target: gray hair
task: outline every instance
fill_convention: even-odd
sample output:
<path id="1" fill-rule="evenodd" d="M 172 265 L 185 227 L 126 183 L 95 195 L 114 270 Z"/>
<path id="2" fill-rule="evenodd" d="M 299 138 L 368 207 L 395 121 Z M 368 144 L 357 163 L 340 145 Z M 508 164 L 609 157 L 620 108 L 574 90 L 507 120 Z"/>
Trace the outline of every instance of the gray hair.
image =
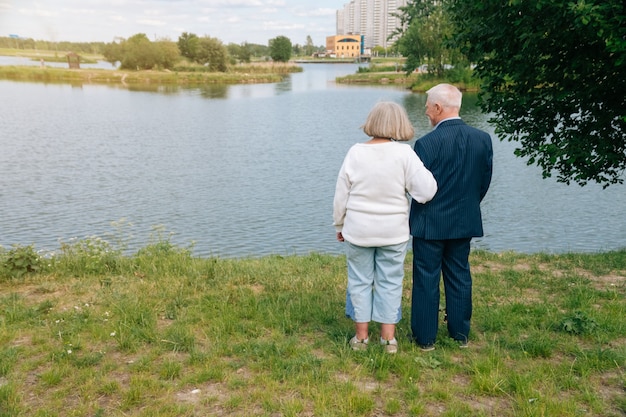
<path id="1" fill-rule="evenodd" d="M 438 104 L 443 107 L 459 109 L 461 108 L 462 98 L 462 93 L 458 88 L 450 84 L 441 83 L 426 91 L 428 96 L 427 101 L 433 104 Z"/>
<path id="2" fill-rule="evenodd" d="M 383 101 L 376 104 L 370 112 L 362 128 L 365 134 L 371 137 L 389 138 L 400 141 L 407 141 L 412 139 L 415 133 L 413 126 L 408 117 L 406 110 L 400 105 L 396 103 L 387 101 Z"/>

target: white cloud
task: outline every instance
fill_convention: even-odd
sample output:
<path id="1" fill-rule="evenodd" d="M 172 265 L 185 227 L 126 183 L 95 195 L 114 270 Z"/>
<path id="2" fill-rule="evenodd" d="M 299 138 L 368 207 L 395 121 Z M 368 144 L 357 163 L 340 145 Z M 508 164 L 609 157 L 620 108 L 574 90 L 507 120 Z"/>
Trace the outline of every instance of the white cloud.
<path id="1" fill-rule="evenodd" d="M 305 17 L 316 17 L 331 16 L 335 16 L 336 14 L 336 9 L 318 8 L 318 9 L 308 10 L 296 12 L 294 13 L 298 16 Z"/>
<path id="2" fill-rule="evenodd" d="M 166 25 L 166 23 L 162 21 L 157 20 L 141 19 L 137 21 L 138 24 L 150 26 L 162 26 Z"/>
<path id="3" fill-rule="evenodd" d="M 109 42 L 115 37 L 129 37 L 149 30 L 155 37 L 175 39 L 183 32 L 202 34 L 208 33 L 226 43 L 239 43 L 244 42 L 266 44 L 268 40 L 280 35 L 288 36 L 296 44 L 311 34 L 316 44 L 324 44 L 326 36 L 334 34 L 336 7 L 342 7 L 347 0 L 7 0 L 0 0 L 0 27 L 5 34 L 12 33 L 40 40 L 59 40 L 84 42 L 99 41 Z"/>

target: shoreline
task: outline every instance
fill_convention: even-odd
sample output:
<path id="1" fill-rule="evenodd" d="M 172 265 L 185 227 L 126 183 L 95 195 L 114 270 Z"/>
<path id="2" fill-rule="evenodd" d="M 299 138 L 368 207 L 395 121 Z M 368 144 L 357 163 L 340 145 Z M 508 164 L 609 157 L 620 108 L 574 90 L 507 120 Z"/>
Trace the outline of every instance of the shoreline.
<path id="1" fill-rule="evenodd" d="M 212 84 L 243 84 L 280 82 L 288 75 L 295 72 L 301 72 L 302 68 L 292 64 L 280 65 L 270 65 L 263 63 L 236 67 L 229 72 L 173 71 L 158 71 L 154 70 L 136 71 L 101 69 L 72 69 L 53 67 L 21 66 L 0 66 L 0 80 L 59 83 L 109 84 L 125 86 L 149 85 L 156 86 L 160 85 L 169 86 L 173 85 L 190 86 Z"/>

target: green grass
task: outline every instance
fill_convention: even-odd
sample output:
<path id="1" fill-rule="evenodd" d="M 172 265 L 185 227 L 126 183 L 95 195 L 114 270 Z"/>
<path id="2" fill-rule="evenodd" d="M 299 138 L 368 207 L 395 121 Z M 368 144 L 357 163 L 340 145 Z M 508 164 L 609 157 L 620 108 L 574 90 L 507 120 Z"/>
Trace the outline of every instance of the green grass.
<path id="1" fill-rule="evenodd" d="M 257 64 L 247 64 L 232 66 L 228 72 L 213 72 L 199 71 L 197 66 L 181 67 L 174 71 L 137 71 L 94 69 L 71 69 L 51 67 L 41 68 L 37 66 L 0 66 L 0 79 L 15 81 L 82 84 L 104 84 L 130 88 L 138 87 L 159 88 L 165 86 L 200 86 L 210 84 L 274 83 L 282 80 L 289 74 L 295 72 L 301 72 L 303 68 L 290 64 L 277 64 L 271 65 L 263 63 Z"/>
<path id="2" fill-rule="evenodd" d="M 442 77 L 426 73 L 412 73 L 407 75 L 403 70 L 403 64 L 402 60 L 385 59 L 387 60 L 376 59 L 366 67 L 360 67 L 357 73 L 336 78 L 338 83 L 349 84 L 362 84 L 367 85 L 372 84 L 395 85 L 399 85 L 407 88 L 414 92 L 424 92 L 440 83 L 451 83 L 455 85 L 463 91 L 480 91 L 480 81 L 473 78 L 471 69 L 455 69 L 447 70 Z"/>
<path id="3" fill-rule="evenodd" d="M 345 257 L 318 254 L 237 259 L 196 258 L 190 248 L 181 248 L 160 237 L 133 255 L 97 238 L 63 244 L 58 254 L 33 258 L 33 246 L 0 250 L 0 417 L 43 416 L 444 416 L 623 416 L 626 412 L 626 250 L 594 254 L 532 255 L 474 252 L 471 256 L 474 279 L 474 312 L 469 349 L 460 350 L 446 336 L 442 326 L 435 351 L 424 354 L 409 342 L 410 253 L 407 258 L 403 306 L 405 315 L 398 328 L 399 354 L 388 356 L 375 343 L 365 352 L 352 352 L 346 343 L 353 334 L 353 323 L 343 316 L 346 278 Z M 377 339 L 377 326 L 373 326 L 371 337 Z"/>
<path id="4" fill-rule="evenodd" d="M 391 67 L 379 69 L 375 67 L 370 71 L 364 71 L 336 78 L 338 83 L 347 84 L 370 85 L 374 84 L 391 85 L 397 85 L 405 87 L 414 92 L 424 92 L 436 85 L 443 82 L 451 83 L 455 85 L 463 91 L 478 91 L 480 88 L 478 81 L 466 78 L 460 78 L 452 74 L 447 75 L 442 78 L 427 74 L 421 74 L 413 73 L 408 75 L 402 71 L 395 71 Z"/>

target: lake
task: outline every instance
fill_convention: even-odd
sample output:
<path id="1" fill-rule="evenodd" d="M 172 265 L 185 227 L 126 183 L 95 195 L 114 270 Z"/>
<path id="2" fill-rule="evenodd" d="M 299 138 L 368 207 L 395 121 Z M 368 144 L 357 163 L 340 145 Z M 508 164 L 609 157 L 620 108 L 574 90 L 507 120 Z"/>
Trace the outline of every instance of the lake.
<path id="1" fill-rule="evenodd" d="M 151 92 L 96 85 L 74 85 L 0 81 L 0 245 L 6 248 L 13 244 L 32 245 L 39 251 L 55 251 L 63 243 L 98 236 L 115 244 L 124 243 L 133 251 L 160 236 L 182 246 L 192 245 L 196 256 L 237 257 L 304 254 L 312 252 L 343 254 L 343 245 L 337 242 L 332 224 L 332 204 L 336 175 L 350 145 L 367 139 L 360 128 L 372 106 L 379 100 L 392 100 L 405 105 L 420 137 L 430 129 L 424 113 L 425 94 L 414 94 L 400 88 L 336 85 L 335 77 L 356 72 L 357 64 L 303 64 L 304 71 L 275 84 L 208 86 L 200 88 L 153 87 Z M 514 143 L 500 142 L 476 104 L 476 95 L 465 94 L 462 115 L 467 122 L 490 132 L 494 140 L 494 173 L 492 186 L 483 203 L 485 237 L 474 240 L 474 247 L 495 251 L 542 252 L 596 252 L 626 247 L 626 187 L 619 185 L 606 188 L 593 184 L 584 187 L 561 184 L 552 179 L 542 180 L 540 170 L 513 156 Z"/>

